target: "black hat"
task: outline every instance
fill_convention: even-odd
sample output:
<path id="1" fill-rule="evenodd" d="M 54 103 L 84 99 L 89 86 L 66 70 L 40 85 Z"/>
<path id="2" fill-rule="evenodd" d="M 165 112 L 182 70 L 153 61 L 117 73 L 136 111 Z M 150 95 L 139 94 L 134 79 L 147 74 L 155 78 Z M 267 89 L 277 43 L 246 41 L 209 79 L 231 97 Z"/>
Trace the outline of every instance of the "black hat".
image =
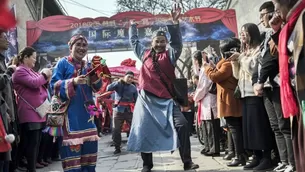
<path id="1" fill-rule="evenodd" d="M 134 73 L 132 71 L 128 71 L 125 73 L 125 77 L 126 75 L 130 75 L 134 76 Z"/>
<path id="2" fill-rule="evenodd" d="M 159 30 L 154 32 L 153 33 L 152 38 L 154 38 L 158 36 L 164 36 L 167 40 L 166 34 L 167 33 L 161 30 Z"/>

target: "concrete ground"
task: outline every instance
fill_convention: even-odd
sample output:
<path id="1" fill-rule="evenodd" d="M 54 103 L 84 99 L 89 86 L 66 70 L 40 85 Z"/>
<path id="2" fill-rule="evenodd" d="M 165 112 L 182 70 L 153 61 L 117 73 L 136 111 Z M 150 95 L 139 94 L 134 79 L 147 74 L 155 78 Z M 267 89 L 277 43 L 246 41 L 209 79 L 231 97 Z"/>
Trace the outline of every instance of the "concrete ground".
<path id="1" fill-rule="evenodd" d="M 114 147 L 111 147 L 111 136 L 107 135 L 102 137 L 99 142 L 99 149 L 98 160 L 96 170 L 98 172 L 136 172 L 141 171 L 142 166 L 142 162 L 140 154 L 136 153 L 131 153 L 126 151 L 126 141 L 127 139 L 125 134 L 122 134 L 124 143 L 122 145 L 122 153 L 117 156 L 113 155 Z M 191 137 L 192 151 L 192 155 L 194 163 L 201 165 L 199 169 L 192 171 L 203 172 L 217 172 L 215 171 L 224 172 L 239 172 L 243 171 L 242 167 L 228 168 L 226 165 L 227 161 L 222 160 L 222 156 L 213 158 L 204 156 L 200 154 L 201 146 L 197 139 L 198 138 Z M 154 153 L 154 165 L 153 172 L 178 172 L 183 171 L 183 165 L 180 159 L 179 152 L 175 151 L 172 155 L 169 151 L 169 153 Z M 54 162 L 54 163 L 42 169 L 37 170 L 37 172 L 62 172 L 61 163 L 59 162 Z"/>

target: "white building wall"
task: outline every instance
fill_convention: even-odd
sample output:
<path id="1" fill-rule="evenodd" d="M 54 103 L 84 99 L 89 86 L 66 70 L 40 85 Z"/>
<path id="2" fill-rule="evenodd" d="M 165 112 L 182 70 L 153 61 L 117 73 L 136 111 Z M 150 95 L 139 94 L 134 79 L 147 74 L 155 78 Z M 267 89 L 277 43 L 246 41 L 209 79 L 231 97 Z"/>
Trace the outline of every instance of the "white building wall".
<path id="1" fill-rule="evenodd" d="M 33 18 L 29 10 L 27 4 L 26 6 L 25 0 L 10 0 L 10 4 L 11 6 L 14 5 L 16 6 L 16 14 L 18 22 L 17 27 L 17 38 L 19 51 L 26 46 L 26 21 L 33 20 Z"/>
<path id="2" fill-rule="evenodd" d="M 232 1 L 229 7 L 231 9 L 235 9 L 236 11 L 237 21 L 238 31 L 240 31 L 241 26 L 244 24 L 249 23 L 253 23 L 257 24 L 260 22 L 259 19 L 259 7 L 267 0 L 232 0 Z M 262 26 L 260 26 L 260 29 L 263 29 Z"/>

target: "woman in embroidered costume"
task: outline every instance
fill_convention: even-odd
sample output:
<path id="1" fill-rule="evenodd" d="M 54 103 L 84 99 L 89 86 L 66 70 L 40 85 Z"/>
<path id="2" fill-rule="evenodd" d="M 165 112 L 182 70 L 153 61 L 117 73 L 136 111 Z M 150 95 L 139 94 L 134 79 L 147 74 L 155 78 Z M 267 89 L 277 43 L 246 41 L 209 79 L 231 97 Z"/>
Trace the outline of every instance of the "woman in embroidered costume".
<path id="1" fill-rule="evenodd" d="M 92 118 L 85 108 L 85 102 L 89 101 L 93 101 L 93 97 L 92 92 L 95 92 L 101 88 L 101 81 L 97 76 L 95 72 L 90 72 L 90 74 L 86 75 L 92 68 L 82 60 L 86 56 L 88 48 L 87 39 L 81 35 L 76 35 L 71 38 L 68 44 L 70 48 L 70 56 L 60 59 L 54 69 L 51 81 L 51 88 L 54 94 L 60 97 L 62 101 L 69 101 L 69 105 L 65 119 L 65 123 L 63 127 L 63 143 L 61 149 L 62 166 L 65 172 L 79 172 L 84 171 L 91 172 L 95 172 L 95 169 L 97 158 L 98 139 L 96 127 L 93 122 L 89 122 Z"/>
<path id="2" fill-rule="evenodd" d="M 304 66 L 305 62 L 304 50 L 305 14 L 305 0 L 272 0 L 275 7 L 275 14 L 270 23 L 274 31 L 274 35 L 272 37 L 273 42 L 269 45 L 279 45 L 271 47 L 271 49 L 275 47 L 277 48 L 279 55 L 280 89 L 281 97 L 281 101 L 284 118 L 288 118 L 292 119 L 292 135 L 294 150 L 296 165 L 296 170 L 299 172 L 305 172 L 305 165 L 304 161 L 305 157 L 305 87 L 304 89 L 305 81 L 305 70 Z M 286 24 L 281 28 L 281 27 L 284 22 Z M 294 169 L 289 170 L 293 171 Z"/>
<path id="3" fill-rule="evenodd" d="M 133 115 L 133 122 L 131 128 L 127 150 L 135 152 L 140 152 L 143 160 L 143 167 L 142 172 L 150 172 L 153 167 L 153 163 L 152 152 L 163 151 L 174 151 L 180 145 L 179 150 L 182 162 L 184 163 L 184 169 L 187 170 L 200 168 L 198 165 L 193 163 L 191 156 L 189 133 L 186 119 L 180 110 L 180 105 L 174 101 L 171 95 L 173 89 L 170 85 L 166 86 L 160 79 L 160 74 L 165 81 L 165 83 L 170 83 L 175 78 L 174 67 L 181 53 L 182 47 L 182 40 L 179 28 L 179 19 L 181 12 L 180 6 L 175 6 L 175 8 L 172 12 L 172 16 L 174 25 L 167 25 L 168 31 L 171 36 L 170 43 L 171 48 L 166 51 L 166 46 L 168 42 L 166 37 L 166 33 L 162 31 L 158 31 L 154 33 L 152 39 L 152 49 L 147 49 L 141 44 L 138 39 L 136 23 L 132 22 L 129 33 L 131 44 L 137 57 L 141 60 L 143 64 L 140 71 L 139 82 L 140 91 L 136 103 Z M 162 70 L 163 74 L 156 72 L 156 63 L 158 63 L 159 69 Z M 177 136 L 179 139 L 179 143 L 177 143 Z"/>

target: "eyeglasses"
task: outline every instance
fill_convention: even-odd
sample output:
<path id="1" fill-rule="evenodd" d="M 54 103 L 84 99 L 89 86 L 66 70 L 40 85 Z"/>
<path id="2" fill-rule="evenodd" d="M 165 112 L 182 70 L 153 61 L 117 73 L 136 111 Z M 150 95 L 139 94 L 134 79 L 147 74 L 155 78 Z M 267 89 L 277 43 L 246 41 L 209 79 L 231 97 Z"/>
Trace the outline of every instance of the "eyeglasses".
<path id="1" fill-rule="evenodd" d="M 260 15 L 260 19 L 264 17 L 266 14 L 270 14 L 275 13 L 273 11 L 271 12 L 261 13 Z"/>

